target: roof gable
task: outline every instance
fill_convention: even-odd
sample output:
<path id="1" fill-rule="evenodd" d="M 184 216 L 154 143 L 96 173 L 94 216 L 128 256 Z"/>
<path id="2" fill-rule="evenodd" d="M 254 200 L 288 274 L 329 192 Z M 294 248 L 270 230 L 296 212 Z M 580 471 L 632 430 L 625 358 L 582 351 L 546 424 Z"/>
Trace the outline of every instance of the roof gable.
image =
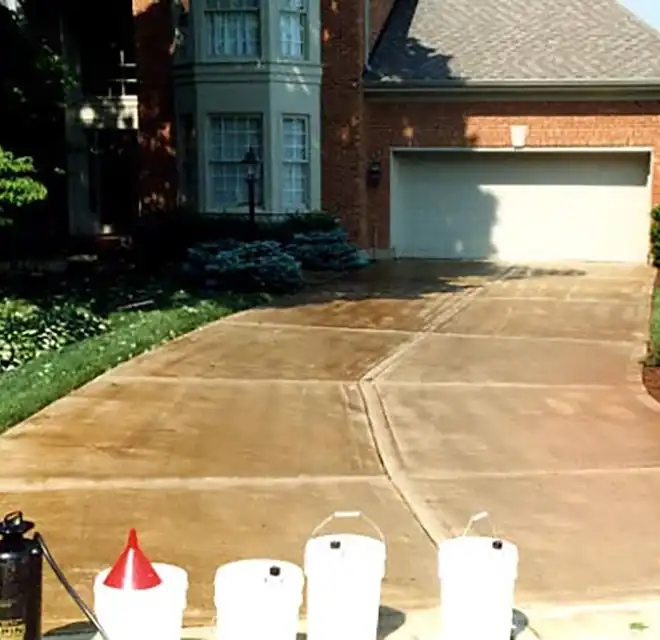
<path id="1" fill-rule="evenodd" d="M 398 0 L 371 57 L 366 79 L 385 84 L 427 84 L 443 86 L 485 83 L 497 84 L 561 82 L 660 82 L 660 34 L 614 0 Z"/>

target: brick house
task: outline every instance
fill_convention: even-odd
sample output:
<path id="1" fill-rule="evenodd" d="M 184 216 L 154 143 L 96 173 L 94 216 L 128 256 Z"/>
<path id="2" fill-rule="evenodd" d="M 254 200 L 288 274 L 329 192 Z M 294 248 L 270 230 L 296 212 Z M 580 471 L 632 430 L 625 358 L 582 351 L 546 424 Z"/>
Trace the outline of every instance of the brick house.
<path id="1" fill-rule="evenodd" d="M 178 197 L 200 211 L 237 211 L 245 207 L 245 167 L 240 163 L 246 147 L 255 147 L 261 159 L 259 203 L 264 212 L 323 209 L 340 214 L 359 244 L 384 256 L 451 258 L 645 260 L 648 252 L 649 208 L 660 201 L 660 169 L 656 159 L 660 144 L 660 35 L 612 0 L 326 0 L 200 0 L 174 5 L 163 0 L 133 0 L 138 88 L 134 126 L 141 140 L 141 209 L 170 208 Z M 129 100 L 118 111 L 133 109 Z"/>

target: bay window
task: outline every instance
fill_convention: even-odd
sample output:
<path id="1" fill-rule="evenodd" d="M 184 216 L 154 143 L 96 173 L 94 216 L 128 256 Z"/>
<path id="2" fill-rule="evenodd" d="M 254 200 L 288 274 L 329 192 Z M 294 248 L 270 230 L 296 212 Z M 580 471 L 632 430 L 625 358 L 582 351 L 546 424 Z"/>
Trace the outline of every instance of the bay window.
<path id="1" fill-rule="evenodd" d="M 205 26 L 208 58 L 259 58 L 261 54 L 260 0 L 205 0 Z"/>
<path id="2" fill-rule="evenodd" d="M 280 4 L 280 15 L 279 19 L 280 31 L 280 54 L 282 58 L 289 59 L 296 59 L 301 60 L 307 58 L 307 40 L 306 36 L 307 28 L 307 0 L 278 0 Z"/>
<path id="3" fill-rule="evenodd" d="M 209 208 L 214 211 L 222 211 L 246 206 L 248 202 L 247 172 L 249 168 L 242 162 L 248 149 L 252 148 L 259 158 L 263 158 L 263 127 L 261 115 L 212 115 L 209 119 L 209 156 L 208 169 L 209 191 Z M 263 200 L 263 173 L 259 171 L 256 178 L 256 203 L 261 206 Z"/>
<path id="4" fill-rule="evenodd" d="M 288 116 L 283 118 L 282 126 L 283 132 L 283 167 L 282 190 L 282 203 L 285 211 L 303 211 L 309 208 L 310 147 L 309 132 L 309 119 L 305 116 Z"/>

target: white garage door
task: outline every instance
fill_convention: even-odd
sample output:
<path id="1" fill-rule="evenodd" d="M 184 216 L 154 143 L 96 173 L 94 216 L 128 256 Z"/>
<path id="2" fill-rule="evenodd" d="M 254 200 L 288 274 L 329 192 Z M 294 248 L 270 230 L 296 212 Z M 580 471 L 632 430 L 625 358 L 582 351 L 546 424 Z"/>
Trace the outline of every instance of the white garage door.
<path id="1" fill-rule="evenodd" d="M 395 255 L 402 257 L 496 259 L 505 261 L 572 260 L 646 262 L 648 252 L 650 196 L 649 153 L 557 153 L 524 151 L 515 153 L 465 152 L 444 153 L 422 152 L 402 152 L 394 155 L 391 188 L 391 245 Z"/>

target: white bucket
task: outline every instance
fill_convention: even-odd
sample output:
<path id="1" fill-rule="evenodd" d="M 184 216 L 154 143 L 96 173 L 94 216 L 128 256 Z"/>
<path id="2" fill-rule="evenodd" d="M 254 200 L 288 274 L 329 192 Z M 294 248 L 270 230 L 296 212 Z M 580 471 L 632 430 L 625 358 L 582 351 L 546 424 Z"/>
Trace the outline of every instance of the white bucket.
<path id="1" fill-rule="evenodd" d="M 475 520 L 483 518 L 487 514 L 480 514 L 472 519 L 463 535 L 440 543 L 438 553 L 438 573 L 441 585 L 441 618 L 442 640 L 511 640 L 515 585 L 517 577 L 518 549 L 514 544 L 493 537 L 471 536 L 465 535 Z"/>
<path id="2" fill-rule="evenodd" d="M 303 597 L 304 578 L 302 569 L 293 563 L 270 559 L 248 559 L 229 563 L 218 568 L 215 577 L 215 603 L 217 615 L 216 640 L 296 640 L 299 622 L 299 613 Z"/>
<path id="3" fill-rule="evenodd" d="M 188 576 L 186 570 L 173 565 L 161 563 L 153 563 L 154 569 L 161 579 L 162 583 L 150 589 L 138 590 L 113 588 L 102 584 L 111 568 L 106 568 L 96 576 L 94 584 L 94 610 L 101 625 L 111 640 L 143 640 L 147 637 L 162 640 L 180 640 L 183 626 L 183 616 L 187 601 Z"/>
<path id="4" fill-rule="evenodd" d="M 304 563 L 307 580 L 307 640 L 377 640 L 378 622 L 382 580 L 385 574 L 386 548 L 383 534 L 374 522 L 359 512 L 335 512 L 316 527 L 306 545 Z M 347 533 L 318 536 L 319 531 L 332 521 L 339 518 L 354 518 L 363 517 L 377 532 L 379 538 Z"/>

